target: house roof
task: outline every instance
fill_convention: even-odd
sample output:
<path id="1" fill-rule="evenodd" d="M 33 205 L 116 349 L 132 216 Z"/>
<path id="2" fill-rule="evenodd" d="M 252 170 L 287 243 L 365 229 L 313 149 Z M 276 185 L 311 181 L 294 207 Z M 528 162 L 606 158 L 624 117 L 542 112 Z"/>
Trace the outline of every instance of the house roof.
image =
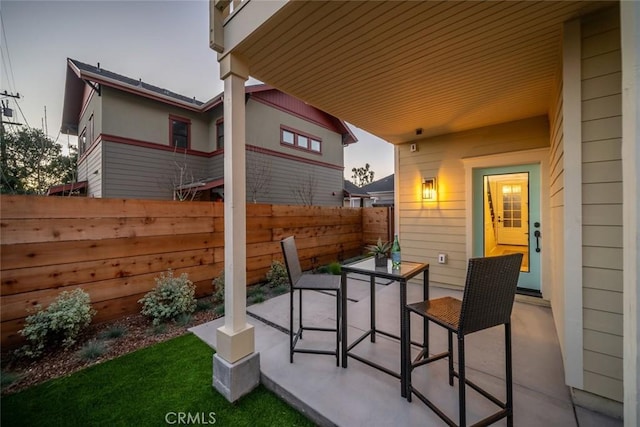
<path id="1" fill-rule="evenodd" d="M 344 187 L 345 197 L 369 197 L 369 195 L 364 190 L 353 183 L 347 180 L 344 180 Z"/>
<path id="2" fill-rule="evenodd" d="M 194 97 L 190 98 L 169 90 L 107 70 L 101 67 L 99 63 L 95 66 L 68 57 L 61 132 L 73 135 L 78 135 L 78 124 L 84 99 L 85 84 L 91 84 L 97 91 L 100 84 L 197 112 L 203 113 L 223 103 L 223 92 L 215 96 L 206 102 L 201 102 Z M 345 122 L 273 87 L 265 84 L 245 86 L 245 92 L 257 100 L 281 109 L 339 133 L 343 135 L 342 142 L 347 145 L 358 141 Z"/>
<path id="3" fill-rule="evenodd" d="M 88 186 L 88 181 L 80 181 L 82 182 L 77 182 L 65 184 L 55 185 L 50 187 L 47 192 L 47 196 L 58 195 L 70 192 L 71 191 L 76 191 L 85 190 Z"/>
<path id="4" fill-rule="evenodd" d="M 392 174 L 386 177 L 385 177 L 366 185 L 361 188 L 360 190 L 368 193 L 389 192 L 394 192 L 394 174 Z"/>

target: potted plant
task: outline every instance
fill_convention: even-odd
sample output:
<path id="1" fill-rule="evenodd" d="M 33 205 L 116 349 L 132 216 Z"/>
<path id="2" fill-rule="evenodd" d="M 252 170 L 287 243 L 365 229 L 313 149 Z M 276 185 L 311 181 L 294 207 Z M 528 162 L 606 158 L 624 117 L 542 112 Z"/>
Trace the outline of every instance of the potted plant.
<path id="1" fill-rule="evenodd" d="M 375 245 L 367 245 L 366 248 L 370 255 L 374 255 L 375 263 L 375 267 L 387 267 L 387 261 L 388 253 L 391 247 L 391 242 L 382 242 L 381 238 L 379 237 Z"/>

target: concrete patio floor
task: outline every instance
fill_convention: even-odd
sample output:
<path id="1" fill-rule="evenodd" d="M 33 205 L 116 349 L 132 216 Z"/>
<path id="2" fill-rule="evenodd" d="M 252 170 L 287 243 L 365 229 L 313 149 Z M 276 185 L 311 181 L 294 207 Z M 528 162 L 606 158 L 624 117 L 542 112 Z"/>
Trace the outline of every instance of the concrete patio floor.
<path id="1" fill-rule="evenodd" d="M 248 307 L 249 323 L 255 326 L 256 351 L 260 353 L 261 382 L 320 426 L 440 426 L 446 424 L 415 397 L 410 403 L 401 397 L 399 380 L 350 358 L 347 370 L 336 366 L 335 357 L 323 355 L 296 354 L 293 365 L 289 363 L 288 347 L 289 295 L 285 294 Z M 569 390 L 564 384 L 564 374 L 561 355 L 550 308 L 516 301 L 512 317 L 514 399 L 514 422 L 516 426 L 623 426 L 621 422 L 573 405 Z M 504 328 L 498 327 L 468 335 L 466 339 L 467 377 L 502 399 L 504 395 Z M 446 359 L 415 369 L 412 383 L 453 419 L 457 421 L 457 380 L 452 387 L 448 385 Z M 369 326 L 369 282 L 364 277 L 350 276 L 348 287 L 349 342 L 353 342 Z M 377 328 L 399 335 L 399 287 L 397 283 L 380 281 L 376 288 Z M 335 325 L 335 296 L 318 292 L 305 291 L 303 313 L 306 323 Z M 398 342 L 378 334 L 376 344 L 365 340 L 356 347 L 356 352 L 399 372 L 400 350 Z M 496 411 L 497 407 L 467 387 L 467 417 L 470 424 Z M 225 322 L 221 319 L 194 327 L 191 331 L 215 349 L 216 329 Z M 299 345 L 332 348 L 334 334 L 306 332 Z M 446 351 L 446 334 L 443 328 L 431 325 L 430 352 Z M 461 292 L 432 286 L 430 292 L 432 298 L 448 295 L 461 298 Z M 421 300 L 421 286 L 408 284 L 408 302 Z M 412 338 L 417 341 L 422 330 L 418 316 L 412 316 Z M 507 425 L 503 419 L 495 425 Z"/>

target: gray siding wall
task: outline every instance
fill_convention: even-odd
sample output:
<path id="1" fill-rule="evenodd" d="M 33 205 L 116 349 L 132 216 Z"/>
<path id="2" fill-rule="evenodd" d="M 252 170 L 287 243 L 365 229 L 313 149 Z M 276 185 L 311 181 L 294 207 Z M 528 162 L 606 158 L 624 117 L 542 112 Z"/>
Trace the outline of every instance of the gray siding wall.
<path id="1" fill-rule="evenodd" d="M 246 118 L 247 122 L 246 137 L 247 144 L 284 153 L 313 161 L 318 161 L 338 166 L 343 166 L 343 151 L 341 135 L 309 121 L 292 115 L 286 112 L 257 101 L 250 99 L 246 106 Z M 319 137 L 322 141 L 322 153 L 318 154 L 280 145 L 280 125 L 282 125 Z"/>
<path id="2" fill-rule="evenodd" d="M 105 174 L 104 179 L 104 192 L 102 197 L 115 198 L 160 199 L 172 199 L 173 195 L 172 188 L 180 179 L 179 167 L 187 164 L 188 178 L 200 179 L 208 177 L 208 157 L 186 155 L 167 151 L 119 143 L 103 141 L 103 158 Z"/>
<path id="3" fill-rule="evenodd" d="M 97 138 L 102 132 L 103 120 L 102 121 L 103 108 L 102 97 L 95 93 L 93 94 L 79 121 L 78 128 L 78 136 L 80 136 L 84 129 L 88 127 L 90 117 L 93 115 L 93 140 L 87 141 L 88 148 Z M 85 90 L 87 90 L 88 85 L 85 85 Z"/>
<path id="4" fill-rule="evenodd" d="M 172 188 L 180 181 L 179 166 L 186 164 L 188 172 L 186 181 L 224 177 L 224 158 L 222 152 L 211 157 L 186 155 L 166 150 L 169 143 L 169 114 L 191 119 L 191 149 L 208 152 L 216 151 L 216 120 L 222 117 L 223 109 L 220 105 L 206 114 L 195 113 L 106 87 L 101 97 L 95 96 L 92 102 L 102 106 L 100 114 L 95 114 L 101 124 L 96 133 L 103 132 L 103 143 L 94 149 L 79 169 L 80 179 L 90 179 L 89 194 L 96 197 L 162 199 L 173 198 Z M 247 102 L 247 142 L 250 146 L 247 152 L 247 201 L 254 202 L 284 204 L 307 204 L 338 206 L 342 205 L 343 168 L 343 151 L 341 135 L 316 124 L 251 99 Z M 280 128 L 281 124 L 318 137 L 322 139 L 322 154 L 293 149 L 280 144 Z M 108 135 L 123 138 L 126 142 L 116 142 Z M 268 152 L 256 152 L 251 145 Z M 158 144 L 158 149 L 151 147 L 146 144 Z M 98 169 L 100 174 L 91 174 Z"/>
<path id="5" fill-rule="evenodd" d="M 583 278 L 584 390 L 621 402 L 623 398 L 623 321 L 622 222 L 621 99 L 621 62 L 619 8 L 615 7 L 584 18 L 581 25 L 582 41 L 582 128 L 583 249 Z"/>
<path id="6" fill-rule="evenodd" d="M 78 164 L 78 181 L 88 181 L 87 197 L 103 197 L 103 190 L 102 186 L 104 169 L 102 161 L 103 160 L 102 151 L 103 143 L 99 143 L 85 156 L 81 160 Z"/>
<path id="7" fill-rule="evenodd" d="M 191 120 L 190 133 L 190 148 L 194 150 L 209 152 L 213 150 L 212 143 L 209 139 L 209 127 L 205 115 L 114 89 L 105 87 L 102 94 L 103 104 L 103 130 L 105 134 L 168 146 L 170 145 L 170 129 L 169 114 Z"/>
<path id="8" fill-rule="evenodd" d="M 255 202 L 260 203 L 285 204 L 307 204 L 311 201 L 313 205 L 341 206 L 343 199 L 342 195 L 343 177 L 342 171 L 322 166 L 302 163 L 298 161 L 270 155 L 247 151 L 247 202 L 254 202 L 253 197 L 254 189 L 260 190 L 256 192 Z"/>

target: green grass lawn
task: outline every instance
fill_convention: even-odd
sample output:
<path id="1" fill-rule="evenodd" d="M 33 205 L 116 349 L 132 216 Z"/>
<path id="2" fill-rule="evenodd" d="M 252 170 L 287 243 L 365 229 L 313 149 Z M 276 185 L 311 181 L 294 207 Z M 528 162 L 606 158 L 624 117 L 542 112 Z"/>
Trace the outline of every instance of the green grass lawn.
<path id="1" fill-rule="evenodd" d="M 231 404 L 212 387 L 212 349 L 193 335 L 188 334 L 83 370 L 67 377 L 55 379 L 1 399 L 1 422 L 3 426 L 148 426 L 179 425 L 179 413 L 185 413 L 182 425 L 187 424 L 187 416 L 192 416 L 190 425 L 238 426 L 312 426 L 313 423 L 261 386 L 235 404 Z M 200 423 L 193 423 L 195 417 Z"/>

